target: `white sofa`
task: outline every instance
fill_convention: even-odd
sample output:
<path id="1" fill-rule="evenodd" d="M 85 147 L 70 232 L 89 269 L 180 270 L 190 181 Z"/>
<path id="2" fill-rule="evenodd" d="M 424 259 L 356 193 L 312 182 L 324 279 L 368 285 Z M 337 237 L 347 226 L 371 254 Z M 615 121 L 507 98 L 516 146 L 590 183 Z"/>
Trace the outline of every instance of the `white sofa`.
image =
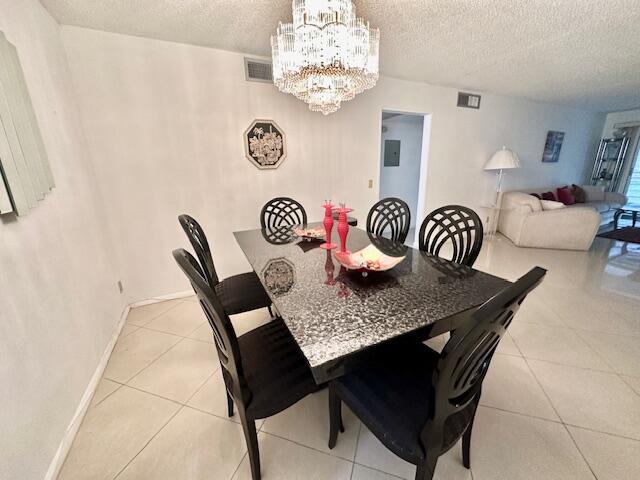
<path id="1" fill-rule="evenodd" d="M 565 206 L 555 202 L 547 204 L 529 193 L 556 192 L 556 188 L 545 188 L 522 191 L 512 191 L 503 193 L 498 226 L 498 230 L 517 246 L 526 247 L 577 250 L 588 250 L 600 226 L 611 222 L 616 209 L 625 205 L 628 199 L 622 194 L 603 191 L 602 187 L 584 186 L 587 202 Z"/>

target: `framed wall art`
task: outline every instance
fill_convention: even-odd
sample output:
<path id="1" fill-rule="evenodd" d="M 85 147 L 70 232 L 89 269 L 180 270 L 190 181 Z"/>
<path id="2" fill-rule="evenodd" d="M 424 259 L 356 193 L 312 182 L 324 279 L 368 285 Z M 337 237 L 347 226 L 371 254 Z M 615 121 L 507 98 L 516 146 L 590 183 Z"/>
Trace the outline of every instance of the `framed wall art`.
<path id="1" fill-rule="evenodd" d="M 560 152 L 565 134 L 564 132 L 554 131 L 548 131 L 542 158 L 542 162 L 547 163 L 554 163 L 559 161 Z"/>
<path id="2" fill-rule="evenodd" d="M 245 152 L 247 159 L 259 169 L 273 169 L 278 168 L 286 156 L 285 136 L 281 128 L 272 120 L 264 120 L 256 119 L 245 132 L 244 137 Z"/>

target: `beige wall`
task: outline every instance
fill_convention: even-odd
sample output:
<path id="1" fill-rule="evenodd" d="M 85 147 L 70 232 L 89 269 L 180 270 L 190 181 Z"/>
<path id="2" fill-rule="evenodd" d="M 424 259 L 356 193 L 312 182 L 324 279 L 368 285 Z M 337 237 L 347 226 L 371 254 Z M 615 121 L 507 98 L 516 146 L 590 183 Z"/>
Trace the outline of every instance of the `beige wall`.
<path id="1" fill-rule="evenodd" d="M 257 227 L 260 206 L 272 196 L 293 195 L 305 205 L 312 218 L 321 218 L 320 204 L 327 197 L 353 205 L 361 221 L 378 194 L 381 109 L 432 114 L 426 195 L 426 210 L 454 202 L 476 207 L 490 200 L 496 177 L 481 169 L 490 155 L 504 144 L 515 149 L 522 159 L 523 168 L 506 176 L 505 189 L 561 184 L 582 181 L 601 132 L 604 118 L 602 114 L 485 94 L 480 111 L 456 108 L 457 90 L 381 77 L 378 86 L 344 105 L 338 112 L 327 117 L 308 111 L 303 103 L 279 92 L 271 85 L 245 81 L 242 55 L 224 51 L 63 26 L 63 36 L 101 191 L 108 203 L 109 216 L 122 248 L 122 272 L 127 293 L 133 300 L 188 289 L 169 252 L 186 241 L 177 224 L 176 215 L 187 211 L 201 220 L 212 242 L 216 263 L 223 276 L 249 268 L 234 240 L 232 231 Z M 260 172 L 244 158 L 242 134 L 254 118 L 273 118 L 285 131 L 289 154 L 280 169 Z M 559 164 L 540 163 L 547 130 L 566 131 Z M 375 179 L 375 189 L 367 189 L 367 179 Z"/>
<path id="2" fill-rule="evenodd" d="M 0 479 L 43 479 L 121 314 L 123 303 L 116 289 L 117 276 L 112 264 L 113 253 L 105 225 L 105 217 L 99 200 L 93 169 L 79 119 L 65 53 L 59 35 L 59 27 L 36 0 L 0 0 L 0 29 L 16 47 L 21 61 L 56 181 L 56 188 L 26 216 L 18 218 L 4 216 L 0 218 L 0 435 Z"/>

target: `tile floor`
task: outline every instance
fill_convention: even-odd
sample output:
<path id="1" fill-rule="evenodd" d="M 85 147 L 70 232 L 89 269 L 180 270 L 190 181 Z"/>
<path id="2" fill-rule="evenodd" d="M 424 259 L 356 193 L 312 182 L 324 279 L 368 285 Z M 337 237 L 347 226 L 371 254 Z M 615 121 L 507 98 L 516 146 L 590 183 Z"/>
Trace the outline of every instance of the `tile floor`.
<path id="1" fill-rule="evenodd" d="M 476 267 L 513 280 L 536 264 L 550 270 L 543 284 L 528 298 L 495 356 L 485 384 L 472 442 L 472 471 L 463 468 L 459 446 L 440 458 L 435 478 L 442 480 L 565 479 L 635 480 L 640 476 L 640 246 L 597 238 L 590 252 L 567 252 L 515 248 L 507 241 L 499 237 L 485 244 Z M 227 419 L 223 384 L 208 325 L 193 298 L 158 303 L 132 310 L 59 478 L 64 479 L 251 479 L 241 426 L 235 418 Z M 263 479 L 383 480 L 413 477 L 415 469 L 389 452 L 350 412 L 345 412 L 345 430 L 333 452 L 326 447 L 328 432 L 326 391 L 320 391 L 280 414 L 259 423 Z M 258 311 L 233 317 L 239 335 L 268 320 L 267 311 Z M 429 341 L 436 349 L 444 344 L 443 337 Z"/>

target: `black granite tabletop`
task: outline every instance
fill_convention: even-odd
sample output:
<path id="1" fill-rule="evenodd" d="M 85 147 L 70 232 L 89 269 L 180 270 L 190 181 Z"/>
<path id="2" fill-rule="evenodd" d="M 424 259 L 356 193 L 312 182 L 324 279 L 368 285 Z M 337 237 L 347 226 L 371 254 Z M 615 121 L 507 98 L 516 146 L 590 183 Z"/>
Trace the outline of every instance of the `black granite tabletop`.
<path id="1" fill-rule="evenodd" d="M 508 285 L 508 281 L 369 234 L 358 228 L 350 228 L 347 240 L 347 248 L 353 252 L 372 244 L 388 256 L 405 257 L 401 263 L 387 272 L 369 272 L 365 277 L 361 271 L 345 270 L 332 255 L 338 250 L 326 250 L 319 248 L 322 241 L 301 240 L 293 234 L 291 227 L 274 231 L 254 230 L 234 232 L 236 239 L 309 363 L 315 378 L 319 383 L 339 375 L 331 372 L 342 360 L 388 340 L 437 324 L 480 305 Z M 334 227 L 333 242 L 339 243 Z"/>

